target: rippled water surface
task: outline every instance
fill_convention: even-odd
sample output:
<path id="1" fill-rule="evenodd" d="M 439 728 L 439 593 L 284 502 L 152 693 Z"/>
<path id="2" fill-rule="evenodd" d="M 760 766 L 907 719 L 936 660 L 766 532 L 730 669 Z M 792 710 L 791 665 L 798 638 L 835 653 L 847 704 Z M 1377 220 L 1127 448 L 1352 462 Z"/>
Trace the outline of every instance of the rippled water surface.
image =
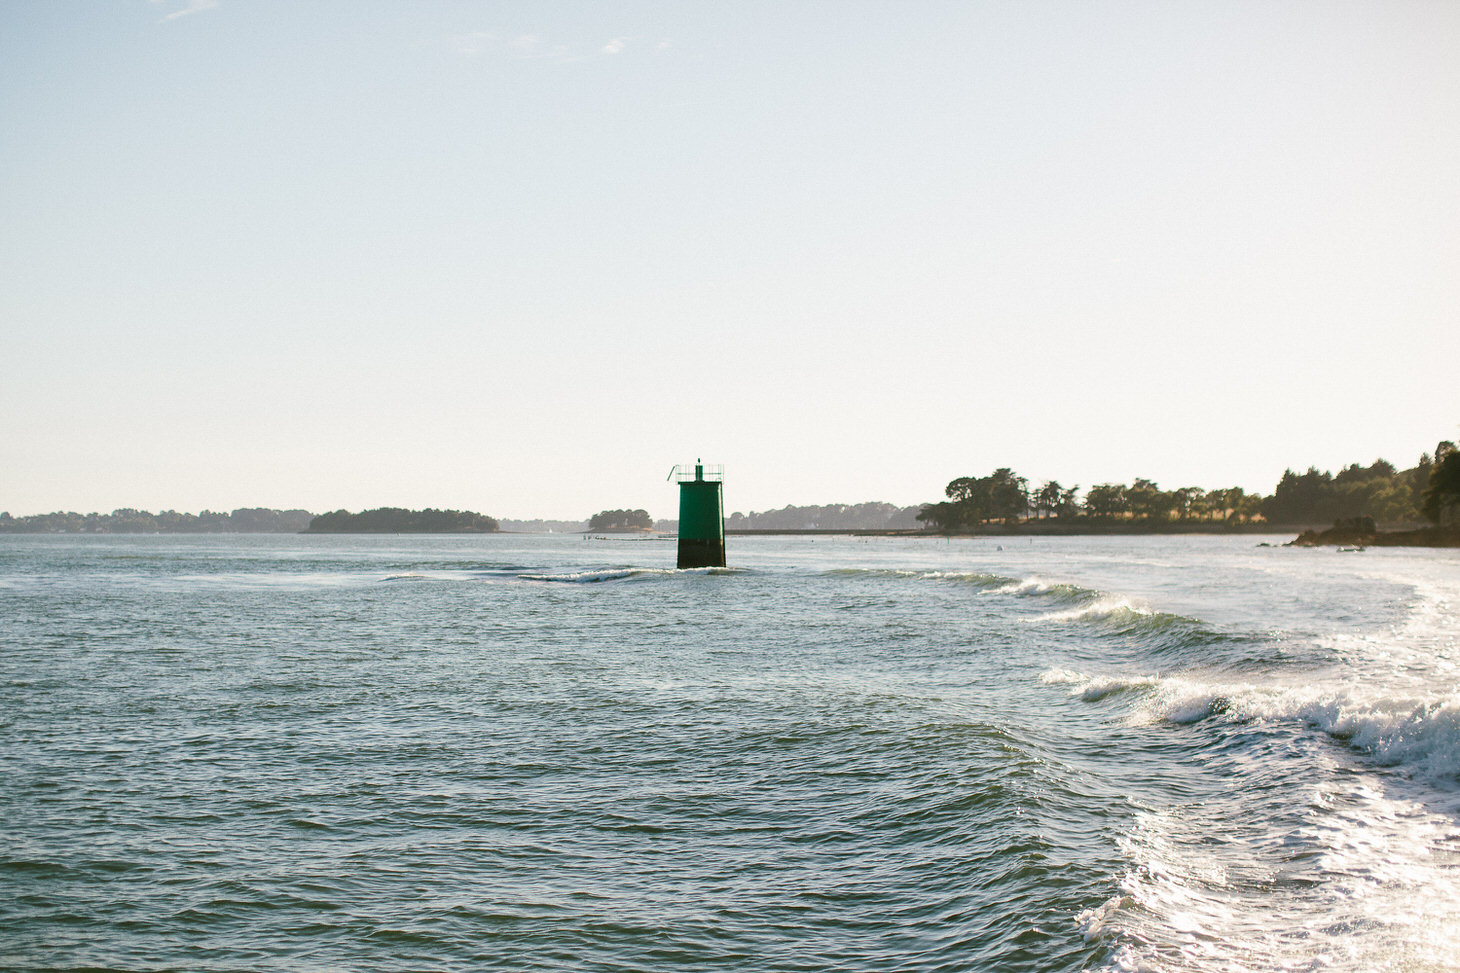
<path id="1" fill-rule="evenodd" d="M 4 537 L 0 550 L 0 965 L 13 969 L 198 970 L 1460 970 L 1460 555 L 1450 550 L 1344 552 L 1257 547 L 1258 537 L 1037 539 L 731 538 L 729 570 L 674 572 L 672 541 L 504 535 L 465 537 Z"/>

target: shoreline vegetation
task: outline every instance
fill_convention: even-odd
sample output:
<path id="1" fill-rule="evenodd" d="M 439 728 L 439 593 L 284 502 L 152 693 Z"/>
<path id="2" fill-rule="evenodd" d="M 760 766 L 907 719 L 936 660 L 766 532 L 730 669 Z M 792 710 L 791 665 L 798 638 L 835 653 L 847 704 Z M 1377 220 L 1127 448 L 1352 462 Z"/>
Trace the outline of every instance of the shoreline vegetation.
<path id="1" fill-rule="evenodd" d="M 945 488 L 946 501 L 925 506 L 916 518 L 941 534 L 987 533 L 995 524 L 1015 534 L 1037 533 L 1041 524 L 1058 524 L 1070 533 L 1284 532 L 1296 526 L 1304 531 L 1295 543 L 1359 545 L 1358 537 L 1370 538 L 1369 543 L 1394 545 L 1455 546 L 1460 523 L 1460 452 L 1452 441 L 1441 441 L 1432 454 L 1422 453 L 1414 467 L 1402 471 L 1381 458 L 1366 467 L 1355 463 L 1334 474 L 1311 467 L 1303 474 L 1286 469 L 1271 495 L 1248 494 L 1239 487 L 1210 490 L 1192 486 L 1163 491 L 1153 480 L 1137 479 L 1131 485 L 1106 483 L 1091 486 L 1080 499 L 1077 487 L 1066 487 L 1052 479 L 1032 489 L 1028 480 L 1006 467 L 986 476 L 955 478 Z M 1397 529 L 1379 532 L 1378 522 Z M 1313 525 L 1334 524 L 1327 532 Z"/>
<path id="2" fill-rule="evenodd" d="M 303 532 L 307 534 L 328 533 L 398 533 L 421 534 L 477 533 L 494 533 L 500 531 L 499 523 L 495 518 L 472 511 L 426 509 L 419 511 L 387 507 L 363 511 L 356 514 L 340 510 L 314 517 Z"/>
<path id="3" fill-rule="evenodd" d="M 120 508 L 108 514 L 65 512 L 13 517 L 7 512 L 0 513 L 0 533 L 134 534 L 175 533 L 200 534 L 225 533 L 297 533 L 305 530 L 315 515 L 303 509 L 280 510 L 264 508 L 242 508 L 227 512 L 204 510 L 198 514 L 166 510 L 157 514 L 131 508 Z"/>
<path id="4" fill-rule="evenodd" d="M 1138 478 L 1131 484 L 1101 483 L 1085 491 L 1050 480 L 1036 487 L 1007 467 L 981 477 L 959 477 L 946 484 L 944 501 L 909 507 L 871 501 L 853 505 L 791 506 L 765 512 L 733 513 L 725 519 L 726 534 L 854 534 L 866 536 L 1036 536 L 1136 534 L 1222 534 L 1302 532 L 1292 543 L 1299 546 L 1460 546 L 1460 449 L 1445 440 L 1405 471 L 1380 458 L 1368 466 L 1352 464 L 1335 474 L 1310 467 L 1304 474 L 1286 470 L 1270 496 L 1246 493 L 1242 488 L 1162 490 L 1154 481 Z M 239 508 L 228 513 L 204 511 L 197 515 L 169 510 L 156 514 L 125 507 L 108 514 L 63 512 L 16 517 L 0 511 L 0 533 L 386 533 L 441 534 L 516 532 L 646 534 L 675 532 L 677 521 L 655 520 L 643 509 L 604 510 L 585 521 L 504 521 L 473 511 L 381 507 L 354 513 L 342 509 L 316 516 L 302 509 Z"/>

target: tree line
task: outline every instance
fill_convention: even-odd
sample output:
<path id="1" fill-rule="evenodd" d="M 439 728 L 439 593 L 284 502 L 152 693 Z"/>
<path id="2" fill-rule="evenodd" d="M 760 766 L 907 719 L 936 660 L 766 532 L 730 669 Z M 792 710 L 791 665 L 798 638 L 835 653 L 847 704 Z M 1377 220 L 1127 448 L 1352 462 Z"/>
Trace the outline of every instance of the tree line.
<path id="1" fill-rule="evenodd" d="M 588 531 L 604 530 L 650 530 L 654 528 L 653 518 L 645 509 L 621 510 L 605 510 L 593 515 L 588 522 Z"/>
<path id="2" fill-rule="evenodd" d="M 494 518 L 472 511 L 427 509 L 415 511 L 402 508 L 384 507 L 353 514 L 345 509 L 319 515 L 311 520 L 305 532 L 310 533 L 485 533 L 498 531 L 500 523 Z"/>
<path id="3" fill-rule="evenodd" d="M 1378 523 L 1407 524 L 1425 520 L 1446 526 L 1460 519 L 1460 453 L 1453 442 L 1444 441 L 1410 468 L 1402 471 L 1382 458 L 1366 466 L 1351 463 L 1336 474 L 1310 467 L 1304 474 L 1287 469 L 1270 495 L 1245 492 L 1240 486 L 1207 490 L 1193 485 L 1165 491 L 1149 479 L 1138 478 L 1132 483 L 1105 483 L 1092 486 L 1080 498 L 1078 486 L 1066 487 L 1053 479 L 1036 486 L 1007 467 L 982 477 L 959 477 L 945 487 L 946 501 L 925 505 L 915 519 L 934 529 L 946 531 L 974 529 L 989 522 L 1009 524 L 1054 518 L 1067 522 L 1205 523 L 1240 524 L 1261 521 L 1276 524 L 1317 524 L 1367 517 Z"/>
<path id="4" fill-rule="evenodd" d="M 0 533 L 292 533 L 305 530 L 314 515 L 303 509 L 280 510 L 264 508 L 242 508 L 227 512 L 203 511 L 197 514 L 166 510 L 157 514 L 131 508 L 120 508 L 108 514 L 63 512 L 14 517 L 7 512 L 0 513 Z"/>
<path id="5" fill-rule="evenodd" d="M 921 506 L 899 507 L 891 503 L 870 501 L 856 504 L 839 504 L 796 506 L 791 505 L 775 510 L 748 513 L 734 512 L 726 519 L 726 527 L 732 529 L 773 530 L 828 529 L 917 529 L 916 517 Z"/>

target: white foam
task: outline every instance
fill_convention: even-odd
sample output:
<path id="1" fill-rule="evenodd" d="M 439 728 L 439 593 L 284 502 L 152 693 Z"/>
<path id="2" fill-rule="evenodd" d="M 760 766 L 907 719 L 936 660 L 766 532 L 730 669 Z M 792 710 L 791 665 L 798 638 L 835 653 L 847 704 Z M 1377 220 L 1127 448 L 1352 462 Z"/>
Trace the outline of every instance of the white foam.
<path id="1" fill-rule="evenodd" d="M 1315 788 L 1295 811 L 1303 823 L 1287 842 L 1274 843 L 1226 830 L 1233 808 L 1200 806 L 1139 813 L 1119 845 L 1130 865 L 1120 884 L 1121 894 L 1075 918 L 1085 940 L 1109 943 L 1112 953 L 1104 970 L 1219 971 L 1241 973 L 1276 970 L 1454 970 L 1460 931 L 1460 892 L 1452 823 L 1422 806 L 1387 794 L 1377 777 L 1328 781 Z M 1276 875 L 1323 875 L 1323 882 L 1274 883 Z"/>
<path id="2" fill-rule="evenodd" d="M 668 570 L 643 569 L 638 568 L 617 568 L 613 569 L 601 569 L 558 574 L 524 574 L 517 576 L 524 580 L 563 583 L 594 583 L 624 579 L 650 573 L 669 574 Z"/>
<path id="3" fill-rule="evenodd" d="M 664 578 L 687 574 L 724 575 L 743 573 L 745 569 L 729 567 L 713 567 L 682 569 L 663 568 L 621 567 L 592 569 L 574 572 L 552 573 L 527 573 L 516 575 L 520 580 L 573 584 L 588 584 L 615 581 L 643 577 L 659 577 Z"/>
<path id="4" fill-rule="evenodd" d="M 1130 714 L 1134 722 L 1194 723 L 1217 716 L 1236 723 L 1288 721 L 1307 724 L 1364 751 L 1383 765 L 1405 765 L 1430 778 L 1460 775 L 1460 693 L 1443 691 L 1426 695 L 1390 695 L 1352 683 L 1340 686 L 1304 685 L 1262 685 L 1178 676 L 1126 675 L 1088 675 L 1055 668 L 1042 674 L 1041 683 L 1069 686 L 1071 694 L 1091 703 L 1126 692 L 1140 695 Z"/>
<path id="5" fill-rule="evenodd" d="M 1085 910 L 1077 915 L 1075 921 L 1086 942 L 1092 942 L 1100 938 L 1107 925 L 1122 907 L 1131 901 L 1124 895 L 1115 895 L 1098 907 Z"/>
<path id="6" fill-rule="evenodd" d="M 1151 617 L 1155 614 L 1148 608 L 1138 605 L 1125 598 L 1113 597 L 1106 597 L 1070 609 L 1043 614 L 1026 620 L 1033 623 L 1058 624 L 1092 619 L 1101 620 L 1119 617 L 1123 615 L 1135 615 Z"/>
<path id="7" fill-rule="evenodd" d="M 1096 702 L 1109 696 L 1134 691 L 1143 691 L 1159 685 L 1159 678 L 1153 677 L 1099 677 L 1088 680 L 1081 686 L 1079 694 L 1081 699 L 1088 702 Z"/>
<path id="8" fill-rule="evenodd" d="M 970 582 L 983 588 L 985 593 L 995 593 L 1002 590 L 1012 583 L 1009 579 L 1002 576 L 979 572 L 957 571 L 927 571 L 917 574 L 919 578 L 925 580 L 948 580 Z"/>
<path id="9" fill-rule="evenodd" d="M 1074 685 L 1083 684 L 1088 681 L 1089 677 L 1081 673 L 1070 670 L 1056 668 L 1047 670 L 1040 677 L 1041 683 L 1048 685 Z"/>
<path id="10" fill-rule="evenodd" d="M 1276 695 L 1256 694 L 1241 701 L 1244 710 L 1253 717 L 1265 719 L 1299 718 L 1372 754 L 1381 764 L 1409 766 L 1430 777 L 1450 777 L 1460 773 L 1460 694 L 1437 695 L 1426 698 L 1377 696 L 1367 698 L 1355 688 L 1326 693 L 1294 692 Z"/>
<path id="11" fill-rule="evenodd" d="M 1012 581 L 995 589 L 994 593 L 1021 596 L 1033 596 L 1062 595 L 1072 597 L 1092 597 L 1096 594 L 1071 583 L 1048 580 L 1039 576 L 1031 576 L 1020 580 Z"/>

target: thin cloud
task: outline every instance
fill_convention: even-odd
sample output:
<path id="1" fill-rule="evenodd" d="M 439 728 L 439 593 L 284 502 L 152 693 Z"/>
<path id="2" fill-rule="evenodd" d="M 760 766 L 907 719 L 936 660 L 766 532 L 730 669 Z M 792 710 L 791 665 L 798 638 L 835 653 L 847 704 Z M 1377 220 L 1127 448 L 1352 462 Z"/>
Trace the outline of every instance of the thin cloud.
<path id="1" fill-rule="evenodd" d="M 219 0 L 183 0 L 182 6 L 164 15 L 159 22 L 167 22 L 188 15 L 217 8 Z M 149 0 L 154 5 L 161 3 L 170 3 L 172 0 Z"/>
<path id="2" fill-rule="evenodd" d="M 490 31 L 475 31 L 470 33 L 455 35 L 450 38 L 450 44 L 457 53 L 474 56 L 496 51 L 521 59 L 571 62 L 584 60 L 586 48 L 575 49 L 570 45 L 550 42 L 548 38 L 535 33 L 505 35 Z M 635 43 L 632 36 L 624 35 L 611 38 L 597 49 L 598 54 L 605 56 L 619 55 Z M 672 46 L 672 41 L 665 39 L 655 45 L 656 50 L 665 50 Z M 189 2 L 215 3 L 219 0 L 189 0 Z"/>
<path id="3" fill-rule="evenodd" d="M 478 31 L 467 34 L 457 36 L 453 39 L 455 48 L 459 53 L 475 56 L 496 45 L 499 39 L 496 34 L 484 31 Z"/>
<path id="4" fill-rule="evenodd" d="M 579 60 L 567 45 L 559 44 L 547 45 L 543 38 L 535 34 L 524 34 L 516 37 L 509 43 L 519 57 L 527 59 L 546 59 L 559 62 Z"/>

